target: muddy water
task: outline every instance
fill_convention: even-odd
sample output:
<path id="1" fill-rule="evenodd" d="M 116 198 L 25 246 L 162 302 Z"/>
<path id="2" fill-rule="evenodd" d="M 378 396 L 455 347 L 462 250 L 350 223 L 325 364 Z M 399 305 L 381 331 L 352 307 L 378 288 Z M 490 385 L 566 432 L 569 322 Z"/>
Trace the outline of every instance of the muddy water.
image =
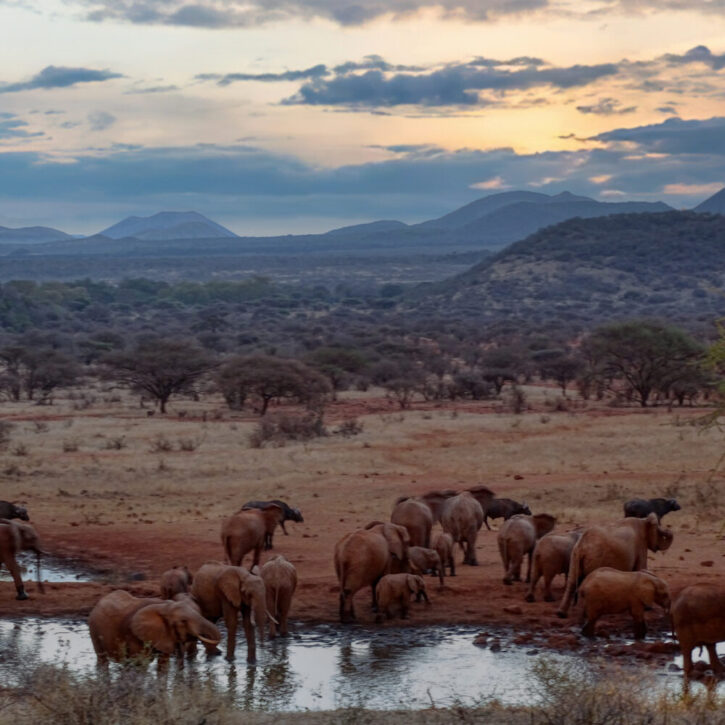
<path id="1" fill-rule="evenodd" d="M 41 560 L 41 580 L 49 583 L 68 582 L 91 581 L 98 578 L 98 575 L 78 561 L 72 559 L 49 556 L 44 556 Z M 22 554 L 18 560 L 21 570 L 21 575 L 24 581 L 34 581 L 36 576 L 35 563 L 35 554 Z M 5 567 L 0 567 L 0 582 L 12 581 L 12 578 Z"/>
<path id="2" fill-rule="evenodd" d="M 210 676 L 222 687 L 233 690 L 240 707 L 278 711 L 362 706 L 375 709 L 442 707 L 456 702 L 467 706 L 495 698 L 505 704 L 534 704 L 538 698 L 531 673 L 531 664 L 541 658 L 553 663 L 582 663 L 581 655 L 553 653 L 504 643 L 503 650 L 495 652 L 472 644 L 478 629 L 471 627 L 441 627 L 374 630 L 322 626 L 300 629 L 288 638 L 269 642 L 258 648 L 258 665 L 249 667 L 244 663 L 245 645 L 240 641 L 234 666 L 217 657 L 209 661 L 202 653 L 185 668 L 185 676 Z M 0 622 L 0 681 L 12 683 L 18 672 L 18 664 L 41 662 L 67 665 L 72 671 L 83 672 L 95 668 L 95 659 L 85 621 L 30 619 Z M 662 688 L 679 688 L 681 675 L 660 667 L 648 671 Z"/>

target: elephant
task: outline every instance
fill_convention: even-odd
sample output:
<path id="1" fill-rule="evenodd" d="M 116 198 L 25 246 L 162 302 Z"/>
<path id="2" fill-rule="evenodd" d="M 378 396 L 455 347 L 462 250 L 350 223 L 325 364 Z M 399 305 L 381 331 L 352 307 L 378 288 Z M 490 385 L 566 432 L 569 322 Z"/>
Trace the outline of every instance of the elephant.
<path id="1" fill-rule="evenodd" d="M 579 596 L 581 600 L 585 620 L 582 629 L 582 634 L 588 637 L 594 637 L 596 621 L 603 615 L 629 612 L 634 620 L 634 637 L 641 640 L 646 634 L 646 625 L 643 613 L 657 604 L 669 612 L 670 606 L 670 597 L 668 585 L 661 579 L 646 570 L 634 571 L 623 571 L 607 567 L 600 567 L 587 575 L 579 588 Z"/>
<path id="2" fill-rule="evenodd" d="M 88 621 L 91 638 L 99 663 L 104 664 L 110 659 L 119 660 L 159 653 L 164 663 L 172 653 L 182 650 L 190 642 L 199 639 L 206 645 L 215 647 L 221 639 L 220 631 L 187 602 L 135 597 L 123 590 L 116 590 L 102 597 L 91 611 Z"/>
<path id="3" fill-rule="evenodd" d="M 193 581 L 193 577 L 187 566 L 177 566 L 164 572 L 161 577 L 160 583 L 161 595 L 163 599 L 173 599 L 176 594 L 188 593 Z"/>
<path id="4" fill-rule="evenodd" d="M 563 574 L 568 578 L 569 567 L 571 551 L 581 535 L 581 530 L 561 534 L 549 533 L 538 540 L 534 549 L 531 579 L 529 588 L 525 597 L 526 601 L 531 602 L 535 601 L 535 588 L 542 575 L 544 579 L 544 601 L 555 601 L 551 591 L 551 582 L 556 575 Z"/>
<path id="5" fill-rule="evenodd" d="M 279 522 L 279 525 L 282 529 L 285 536 L 289 535 L 284 525 L 286 521 L 301 522 L 305 521 L 299 509 L 289 506 L 286 502 L 279 500 L 272 500 L 270 501 L 248 501 L 242 506 L 242 510 L 256 509 L 265 510 L 271 505 L 275 505 L 282 509 L 283 514 L 282 518 Z M 265 534 L 265 543 L 264 550 L 271 550 L 273 547 L 273 532 Z"/>
<path id="6" fill-rule="evenodd" d="M 638 571 L 647 568 L 647 552 L 665 551 L 672 545 L 673 535 L 671 531 L 660 526 L 656 515 L 653 511 L 644 519 L 628 517 L 615 524 L 608 526 L 592 526 L 585 528 L 579 540 L 572 549 L 568 578 L 564 594 L 557 611 L 557 616 L 565 618 L 579 585 L 589 573 L 602 566 L 606 566 L 625 571 Z"/>
<path id="7" fill-rule="evenodd" d="M 444 585 L 444 573 L 442 561 L 437 551 L 433 549 L 416 546 L 411 546 L 408 551 L 408 555 L 410 564 L 410 569 L 412 573 L 422 575 L 430 571 L 439 577 L 440 586 Z"/>
<path id="8" fill-rule="evenodd" d="M 376 587 L 382 577 L 391 572 L 391 568 L 406 569 L 408 565 L 409 534 L 406 528 L 394 524 L 373 522 L 368 528 L 349 533 L 336 543 L 334 555 L 334 565 L 340 588 L 339 603 L 339 611 L 341 622 L 347 622 L 355 619 L 353 600 L 355 594 L 362 588 L 370 586 L 372 591 L 372 604 L 374 611 L 377 607 Z"/>
<path id="9" fill-rule="evenodd" d="M 376 622 L 382 622 L 384 616 L 391 620 L 396 604 L 402 618 L 406 619 L 408 615 L 411 594 L 416 594 L 416 602 L 424 599 L 426 603 L 430 604 L 425 588 L 425 582 L 421 576 L 411 574 L 401 573 L 385 575 L 381 579 L 378 586 L 378 606 L 379 612 L 376 618 Z"/>
<path id="10" fill-rule="evenodd" d="M 487 510 L 492 504 L 492 502 L 496 500 L 494 491 L 484 485 L 480 484 L 466 489 L 479 503 L 484 513 L 484 522 L 485 520 L 485 515 Z M 487 523 L 487 527 L 490 531 L 490 528 Z"/>
<path id="11" fill-rule="evenodd" d="M 447 533 L 443 532 L 438 534 L 434 542 L 434 547 L 439 555 L 443 570 L 447 565 L 449 568 L 450 576 L 455 576 L 455 564 L 453 552 L 454 550 L 454 543 L 451 535 Z"/>
<path id="12" fill-rule="evenodd" d="M 497 541 L 505 573 L 503 583 L 509 586 L 514 580 L 521 581 L 520 574 L 524 556 L 528 554 L 528 562 L 526 582 L 531 582 L 532 553 L 538 539 L 551 531 L 556 523 L 556 517 L 544 513 L 531 516 L 518 514 L 505 521 L 498 533 Z"/>
<path id="13" fill-rule="evenodd" d="M 654 499 L 634 499 L 626 502 L 623 506 L 625 517 L 629 517 L 646 518 L 650 513 L 654 512 L 657 516 L 659 522 L 668 512 L 682 510 L 676 499 L 652 498 Z"/>
<path id="14" fill-rule="evenodd" d="M 251 619 L 253 610 L 257 630 L 260 641 L 264 639 L 265 618 L 270 615 L 267 611 L 265 585 L 263 579 L 242 567 L 216 563 L 206 563 L 195 574 L 191 589 L 191 595 L 198 604 L 204 617 L 213 622 L 223 616 L 227 631 L 227 661 L 233 661 L 236 647 L 236 637 L 240 611 L 247 645 L 247 663 L 256 662 L 256 643 Z M 208 650 L 211 655 L 216 653 Z"/>
<path id="15" fill-rule="evenodd" d="M 710 663 L 710 668 L 716 675 L 721 676 L 725 670 L 717 654 L 716 647 L 717 643 L 725 640 L 725 586 L 718 584 L 703 584 L 690 585 L 683 589 L 675 599 L 671 607 L 671 618 L 673 630 L 678 639 L 683 659 L 683 670 L 685 685 L 687 687 L 693 668 L 692 649 L 698 646 L 707 648 Z"/>
<path id="16" fill-rule="evenodd" d="M 23 521 L 29 521 L 29 517 L 26 508 L 14 504 L 4 500 L 0 500 L 0 519 L 19 519 Z"/>
<path id="17" fill-rule="evenodd" d="M 508 498 L 498 498 L 494 497 L 490 501 L 487 506 L 483 506 L 484 512 L 484 523 L 489 531 L 491 529 L 488 523 L 488 518 L 494 519 L 499 518 L 506 520 L 517 514 L 531 515 L 531 511 L 529 507 L 525 502 L 520 503 Z"/>
<path id="18" fill-rule="evenodd" d="M 460 545 L 464 553 L 463 563 L 477 567 L 477 561 L 475 548 L 478 532 L 483 522 L 483 511 L 481 505 L 472 494 L 466 491 L 447 499 L 443 505 L 441 516 L 441 524 L 444 531 L 452 536 L 454 542 Z"/>
<path id="19" fill-rule="evenodd" d="M 288 633 L 288 615 L 295 590 L 297 586 L 297 573 L 294 565 L 283 556 L 279 555 L 272 558 L 261 567 L 259 574 L 264 581 L 266 594 L 266 607 L 274 619 L 270 619 L 269 630 L 270 638 L 275 638 L 277 633 L 275 619 L 279 624 L 279 634 L 285 637 Z"/>
<path id="20" fill-rule="evenodd" d="M 0 519 L 0 564 L 5 564 L 13 579 L 17 594 L 15 599 L 20 600 L 28 599 L 21 576 L 16 557 L 19 552 L 23 550 L 33 551 L 36 555 L 36 573 L 39 591 L 44 594 L 44 587 L 41 580 L 40 563 L 42 554 L 37 533 L 31 525 L 7 519 Z"/>
<path id="21" fill-rule="evenodd" d="M 431 509 L 424 501 L 412 498 L 408 498 L 396 503 L 391 515 L 391 523 L 405 527 L 408 531 L 411 546 L 430 548 L 431 531 L 433 524 L 433 515 Z"/>
<path id="22" fill-rule="evenodd" d="M 443 506 L 446 500 L 457 495 L 458 492 L 452 489 L 444 489 L 442 490 L 436 490 L 425 493 L 418 496 L 413 499 L 426 505 L 430 509 L 433 519 L 433 523 L 440 522 Z M 402 496 L 395 500 L 395 506 L 405 501 L 411 500 L 411 497 Z"/>
<path id="23" fill-rule="evenodd" d="M 267 537 L 272 534 L 284 515 L 283 510 L 275 504 L 271 504 L 264 509 L 243 509 L 225 520 L 222 525 L 221 537 L 228 564 L 235 566 L 241 566 L 244 558 L 248 552 L 253 551 L 253 566 L 257 566 Z"/>

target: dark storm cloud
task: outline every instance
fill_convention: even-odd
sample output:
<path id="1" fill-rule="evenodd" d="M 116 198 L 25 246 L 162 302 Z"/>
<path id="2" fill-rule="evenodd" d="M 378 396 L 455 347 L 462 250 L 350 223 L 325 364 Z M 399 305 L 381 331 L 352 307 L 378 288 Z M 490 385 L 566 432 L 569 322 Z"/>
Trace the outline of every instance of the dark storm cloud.
<path id="1" fill-rule="evenodd" d="M 725 156 L 725 117 L 715 117 L 707 120 L 683 120 L 679 118 L 670 118 L 661 123 L 638 127 L 617 129 L 597 135 L 594 140 L 612 144 L 626 143 L 635 145 L 644 151 L 654 153 L 679 154 L 699 154 L 715 158 Z"/>
<path id="2" fill-rule="evenodd" d="M 54 66 L 48 66 L 27 81 L 11 83 L 0 83 L 0 93 L 7 93 L 38 89 L 49 89 L 70 87 L 82 83 L 99 82 L 124 77 L 120 74 L 106 70 L 100 70 Z"/>
<path id="3" fill-rule="evenodd" d="M 601 98 L 595 104 L 589 105 L 580 105 L 576 106 L 577 111 L 584 114 L 605 115 L 615 115 L 632 113 L 638 110 L 636 106 L 623 107 L 621 103 L 617 100 L 612 98 Z"/>

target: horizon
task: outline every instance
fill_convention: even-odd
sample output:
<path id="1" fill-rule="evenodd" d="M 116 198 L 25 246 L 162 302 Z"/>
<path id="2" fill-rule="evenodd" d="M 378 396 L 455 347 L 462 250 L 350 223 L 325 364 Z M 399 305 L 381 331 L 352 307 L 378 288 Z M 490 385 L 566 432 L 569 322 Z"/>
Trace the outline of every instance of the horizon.
<path id="1" fill-rule="evenodd" d="M 195 0 L 28 0 L 0 3 L 0 25 L 10 29 L 0 53 L 0 226 L 47 226 L 89 235 L 131 215 L 148 216 L 163 209 L 192 208 L 242 236 L 317 232 L 386 218 L 413 223 L 440 216 L 488 193 L 518 189 L 556 194 L 565 190 L 601 201 L 662 201 L 676 208 L 692 208 L 725 186 L 725 115 L 722 98 L 725 63 L 725 5 L 699 0 L 683 5 L 679 1 L 569 0 L 287 0 L 283 2 Z"/>

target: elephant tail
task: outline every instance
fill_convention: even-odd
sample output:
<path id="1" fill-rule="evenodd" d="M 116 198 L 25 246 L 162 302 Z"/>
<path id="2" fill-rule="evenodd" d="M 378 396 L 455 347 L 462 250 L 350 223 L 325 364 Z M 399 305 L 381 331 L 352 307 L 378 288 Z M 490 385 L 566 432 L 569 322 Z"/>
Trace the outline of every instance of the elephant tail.
<path id="1" fill-rule="evenodd" d="M 560 617 L 566 617 L 572 600 L 576 601 L 580 575 L 581 563 L 579 554 L 576 545 L 571 554 L 569 572 L 563 597 L 556 615 Z"/>

